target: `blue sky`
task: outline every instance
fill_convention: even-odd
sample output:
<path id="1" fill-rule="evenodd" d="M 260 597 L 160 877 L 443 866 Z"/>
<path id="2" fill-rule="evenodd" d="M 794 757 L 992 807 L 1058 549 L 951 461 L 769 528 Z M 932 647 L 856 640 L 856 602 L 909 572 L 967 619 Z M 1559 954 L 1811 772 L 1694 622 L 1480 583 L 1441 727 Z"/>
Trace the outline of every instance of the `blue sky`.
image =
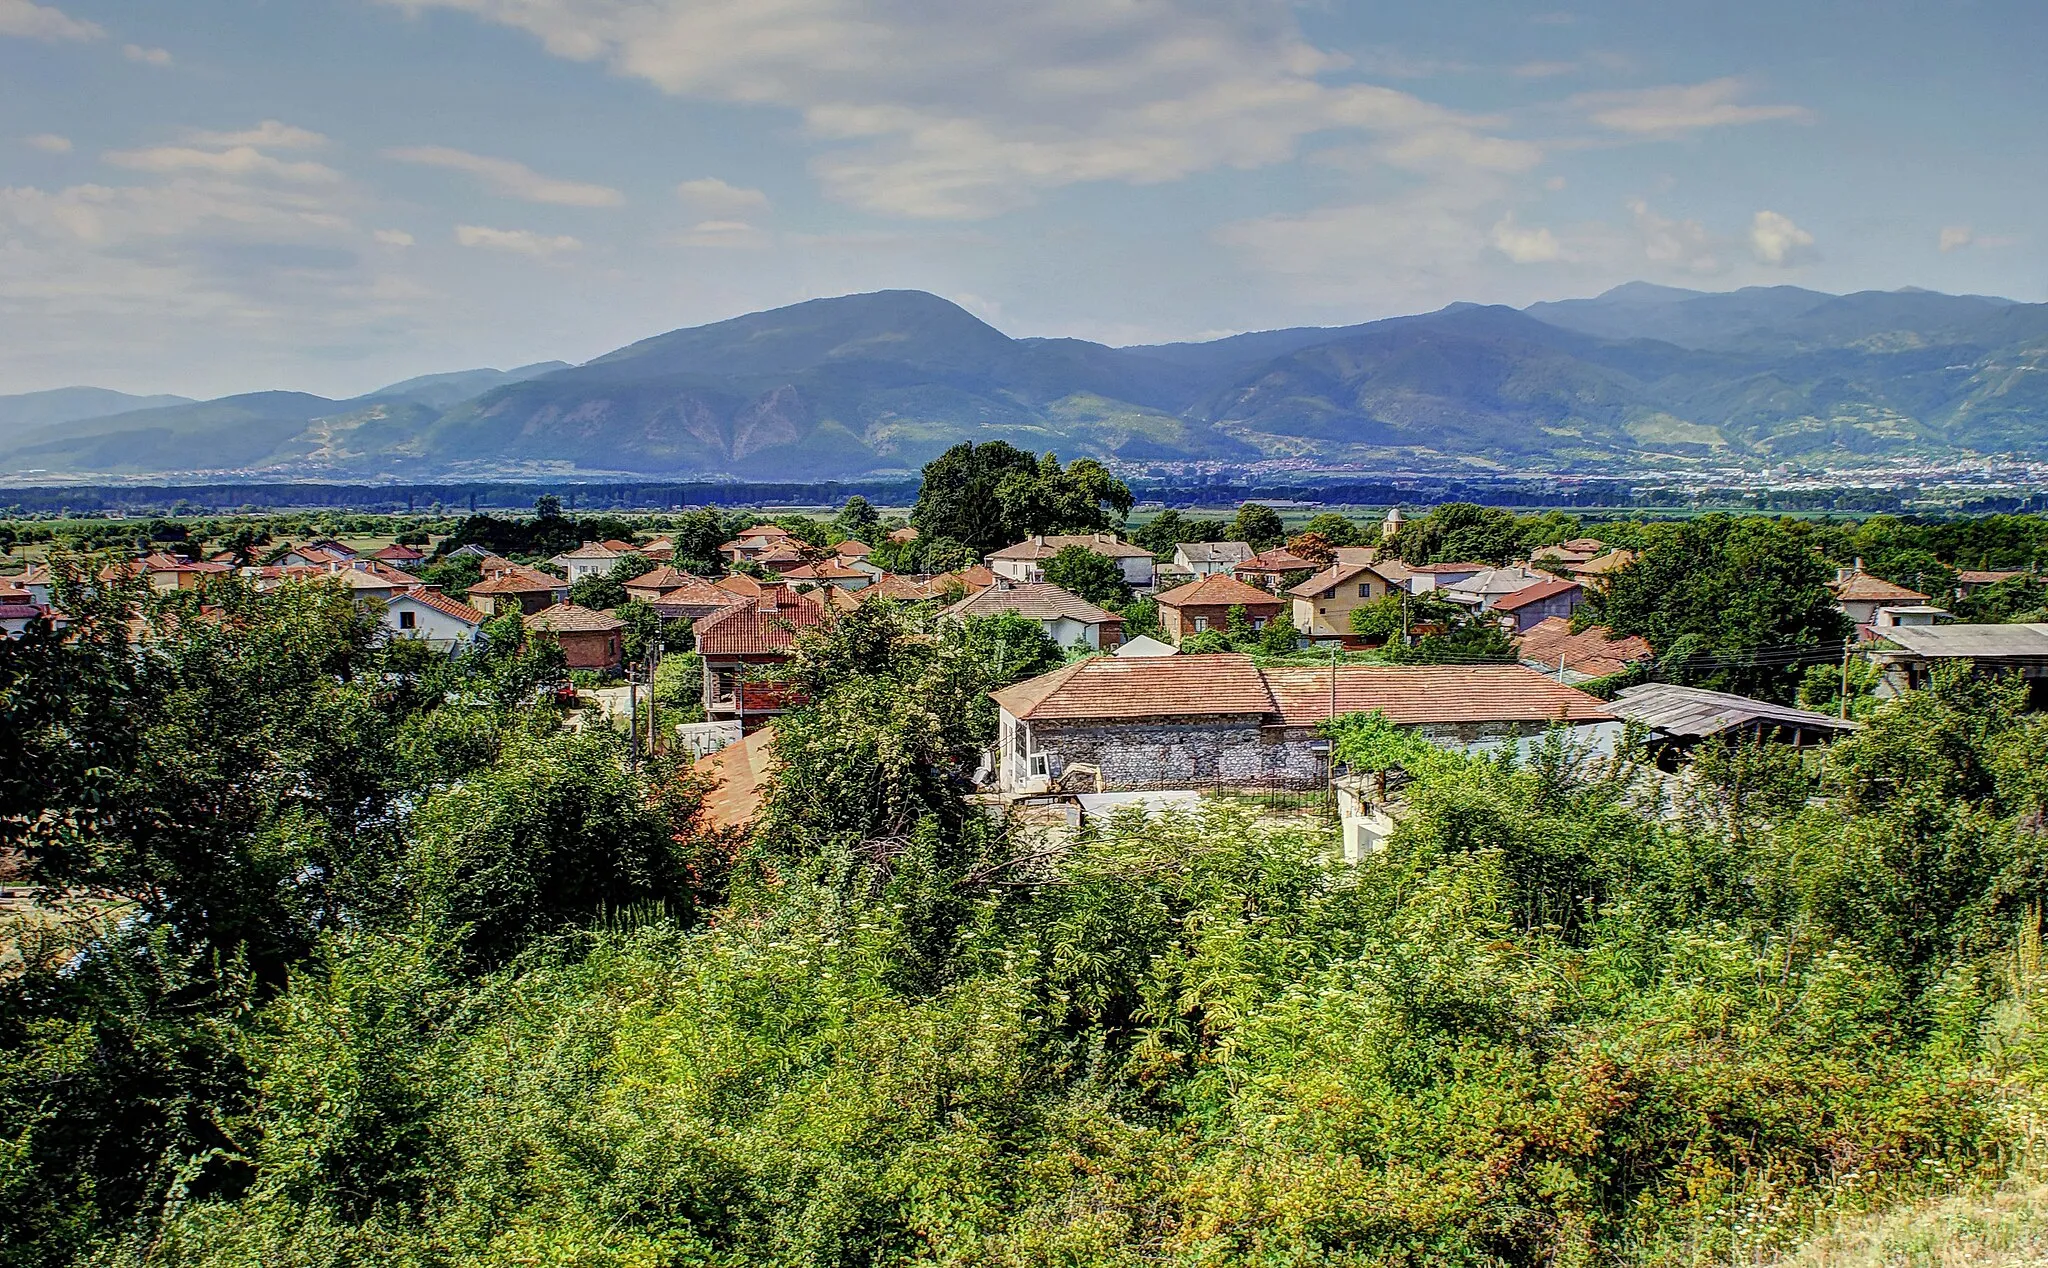
<path id="1" fill-rule="evenodd" d="M 1239 0 L 0 0 L 0 393 L 80 383 L 201 395 L 284 387 L 344 396 L 420 372 L 592 356 L 651 333 L 820 295 L 910 286 L 948 295 L 1008 332 L 1139 342 L 1369 319 L 1469 300 L 1515 304 L 1592 293 L 1635 277 L 1710 290 L 1781 282 L 1837 291 L 1910 285 L 2047 300 L 2045 7 L 2036 0 L 1719 0 L 1715 3 L 1280 3 Z"/>

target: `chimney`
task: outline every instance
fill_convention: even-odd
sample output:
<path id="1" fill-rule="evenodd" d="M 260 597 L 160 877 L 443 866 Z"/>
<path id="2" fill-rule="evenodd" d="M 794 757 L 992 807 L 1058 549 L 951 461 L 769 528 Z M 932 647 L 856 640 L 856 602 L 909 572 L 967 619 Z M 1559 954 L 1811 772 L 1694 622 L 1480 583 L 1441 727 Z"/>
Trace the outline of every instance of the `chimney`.
<path id="1" fill-rule="evenodd" d="M 1031 538 L 1031 544 L 1038 547 L 1043 547 L 1045 544 L 1044 536 L 1040 534 L 1034 534 Z"/>

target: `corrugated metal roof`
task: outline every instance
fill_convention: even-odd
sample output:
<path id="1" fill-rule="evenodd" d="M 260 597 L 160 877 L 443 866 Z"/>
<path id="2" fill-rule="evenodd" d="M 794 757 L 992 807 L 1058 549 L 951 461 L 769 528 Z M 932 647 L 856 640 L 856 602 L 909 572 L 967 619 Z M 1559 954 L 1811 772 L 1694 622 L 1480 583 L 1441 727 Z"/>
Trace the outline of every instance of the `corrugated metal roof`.
<path id="1" fill-rule="evenodd" d="M 1882 638 L 1916 655 L 1930 659 L 1953 658 L 1991 658 L 2048 659 L 2048 624 L 1951 624 L 1943 625 L 1885 627 L 1879 634 Z"/>
<path id="2" fill-rule="evenodd" d="M 1674 737 L 1700 738 L 1755 724 L 1774 725 L 1840 732 L 1855 731 L 1860 724 L 1832 716 L 1736 695 L 1671 684 L 1653 683 L 1630 688 L 1620 693 L 1609 707 L 1618 715 Z"/>

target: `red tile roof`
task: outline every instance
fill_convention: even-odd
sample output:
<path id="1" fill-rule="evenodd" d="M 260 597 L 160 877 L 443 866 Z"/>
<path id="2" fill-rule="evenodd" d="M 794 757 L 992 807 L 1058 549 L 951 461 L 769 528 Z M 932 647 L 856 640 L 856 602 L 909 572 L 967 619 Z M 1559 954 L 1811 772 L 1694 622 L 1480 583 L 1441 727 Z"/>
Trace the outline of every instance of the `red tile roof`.
<path id="1" fill-rule="evenodd" d="M 1064 719 L 1126 719 L 1151 717 L 1271 714 L 1275 703 L 1260 672 L 1247 655 L 1225 654 L 1132 659 L 1094 657 L 992 693 L 997 703 L 1013 716 L 1027 720 Z"/>
<path id="2" fill-rule="evenodd" d="M 1491 610 L 1498 612 L 1513 612 L 1529 605 L 1584 590 L 1578 582 L 1556 579 L 1537 583 L 1515 591 L 1495 601 Z"/>
<path id="3" fill-rule="evenodd" d="M 1152 558 L 1151 552 L 1122 541 L 1107 532 L 1082 535 L 1040 535 L 990 553 L 985 558 L 991 560 L 1040 560 L 1050 558 L 1063 548 L 1078 546 L 1112 558 Z"/>
<path id="4" fill-rule="evenodd" d="M 962 618 L 1015 613 L 1028 619 L 1044 621 L 1064 618 L 1087 624 L 1121 624 L 1123 617 L 1086 601 L 1059 586 L 1047 583 L 990 586 L 947 607 L 942 615 Z"/>
<path id="5" fill-rule="evenodd" d="M 786 653 L 800 631 L 820 625 L 826 617 L 823 604 L 782 587 L 771 587 L 752 603 L 741 602 L 703 618 L 693 627 L 698 652 L 705 655 L 738 655 Z"/>
<path id="6" fill-rule="evenodd" d="M 791 568 L 782 572 L 780 576 L 789 581 L 831 581 L 867 578 L 872 575 L 861 570 L 849 568 L 832 561 Z"/>
<path id="7" fill-rule="evenodd" d="M 1314 563 L 1282 547 L 1263 552 L 1238 565 L 1233 572 L 1287 572 L 1311 570 L 1315 567 Z"/>
<path id="8" fill-rule="evenodd" d="M 409 545 L 394 543 L 375 552 L 373 558 L 394 563 L 417 563 L 425 558 L 424 553 Z"/>
<path id="9" fill-rule="evenodd" d="M 659 566 L 626 582 L 623 587 L 628 590 L 642 590 L 665 591 L 687 586 L 708 584 L 694 574 L 668 566 Z"/>
<path id="10" fill-rule="evenodd" d="M 1625 549 L 1616 549 L 1582 563 L 1567 564 L 1567 570 L 1575 575 L 1590 576 L 1598 576 L 1623 568 L 1635 560 L 1635 552 Z"/>
<path id="11" fill-rule="evenodd" d="M 772 768 L 772 747 L 776 732 L 771 722 L 737 742 L 697 760 L 692 766 L 695 771 L 716 777 L 720 781 L 704 802 L 706 819 L 715 827 L 738 828 L 747 826 L 759 812 L 764 800 L 765 783 Z"/>
<path id="12" fill-rule="evenodd" d="M 1623 671 L 1630 663 L 1652 659 L 1654 653 L 1649 643 L 1636 635 L 1616 639 L 1607 627 L 1592 626 L 1574 635 L 1568 617 L 1550 617 L 1520 635 L 1519 653 L 1523 662 L 1553 669 L 1562 661 L 1566 670 L 1592 677 L 1600 677 Z"/>
<path id="13" fill-rule="evenodd" d="M 525 627 L 530 630 L 559 633 L 597 633 L 610 632 L 624 628 L 624 623 L 609 615 L 570 603 L 558 603 L 526 618 Z"/>
<path id="14" fill-rule="evenodd" d="M 517 595 L 544 592 L 567 592 L 569 583 L 559 578 L 537 573 L 532 570 L 514 567 L 469 587 L 468 594 L 502 594 Z"/>
<path id="15" fill-rule="evenodd" d="M 1992 584 L 2018 576 L 2026 575 L 2025 570 L 1959 570 L 1956 575 L 1959 581 L 1964 584 L 1985 585 Z"/>
<path id="16" fill-rule="evenodd" d="M 1400 725 L 1499 722 L 1543 723 L 1553 721 L 1581 722 L 1610 720 L 1614 717 L 1598 699 L 1520 665 L 1453 666 L 1396 666 L 1346 665 L 1337 667 L 1337 713 L 1381 711 L 1390 722 Z M 1263 671 L 1284 724 L 1303 727 L 1329 719 L 1331 711 L 1331 669 L 1316 667 L 1280 667 Z"/>
<path id="17" fill-rule="evenodd" d="M 1857 572 L 1831 585 L 1836 597 L 1840 601 L 1911 601 L 1924 602 L 1929 596 L 1900 586 L 1868 573 Z"/>
<path id="18" fill-rule="evenodd" d="M 1374 567 L 1363 564 L 1347 564 L 1338 562 L 1289 589 L 1290 596 L 1309 598 L 1325 595 L 1361 576 L 1370 576 L 1390 585 L 1389 579 Z"/>
<path id="19" fill-rule="evenodd" d="M 401 599 L 413 600 L 453 618 L 471 625 L 478 625 L 487 619 L 486 614 L 439 591 L 428 587 L 415 587 L 394 597 L 394 601 Z"/>
<path id="20" fill-rule="evenodd" d="M 1155 600 L 1160 606 L 1176 608 L 1198 606 L 1230 607 L 1241 606 L 1251 609 L 1268 609 L 1276 612 L 1285 602 L 1280 596 L 1255 588 L 1227 574 L 1217 573 L 1158 594 Z"/>
<path id="21" fill-rule="evenodd" d="M 1489 570 L 1490 566 L 1483 563 L 1457 562 L 1449 562 L 1410 566 L 1409 571 L 1413 573 L 1435 575 L 1458 574 L 1474 574 Z"/>
<path id="22" fill-rule="evenodd" d="M 855 540 L 846 540 L 833 548 L 839 558 L 863 558 L 871 553 L 871 548 L 865 544 Z"/>

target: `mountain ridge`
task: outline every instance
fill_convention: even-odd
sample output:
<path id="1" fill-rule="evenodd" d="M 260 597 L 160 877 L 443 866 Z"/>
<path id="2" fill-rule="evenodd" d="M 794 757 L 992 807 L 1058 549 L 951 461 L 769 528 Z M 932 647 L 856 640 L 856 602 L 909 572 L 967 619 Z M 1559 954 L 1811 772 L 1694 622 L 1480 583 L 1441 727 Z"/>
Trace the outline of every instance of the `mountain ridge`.
<path id="1" fill-rule="evenodd" d="M 345 401 L 281 391 L 166 404 L 0 432 L 0 473 L 169 474 L 211 472 L 357 478 L 552 473 L 821 478 L 907 471 L 960 440 L 991 440 L 1128 462 L 1438 463 L 1562 470 L 1621 470 L 1646 462 L 1855 461 L 1898 453 L 2048 453 L 2048 306 L 1914 290 L 1835 295 L 1788 286 L 1709 293 L 1633 282 L 1594 297 L 1513 307 L 1467 304 L 1346 326 L 1253 331 L 1204 342 L 1116 347 L 1070 338 L 1014 338 L 943 297 L 907 289 L 825 298 L 650 336 L 577 366 L 559 362 L 418 376 Z"/>

